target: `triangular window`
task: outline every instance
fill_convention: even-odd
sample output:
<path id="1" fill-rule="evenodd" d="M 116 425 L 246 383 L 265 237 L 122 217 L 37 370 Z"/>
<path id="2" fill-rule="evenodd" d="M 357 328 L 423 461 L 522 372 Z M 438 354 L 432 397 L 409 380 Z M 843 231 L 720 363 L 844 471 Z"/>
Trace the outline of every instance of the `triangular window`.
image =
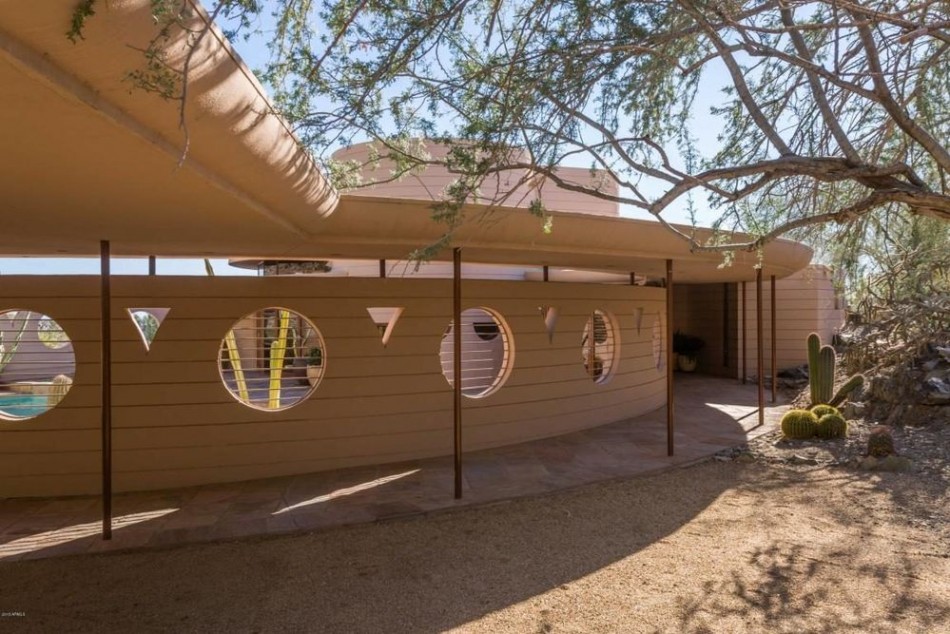
<path id="1" fill-rule="evenodd" d="M 153 307 L 149 308 L 129 308 L 127 309 L 134 325 L 139 333 L 146 350 L 149 351 L 152 343 L 163 321 L 170 311 L 170 308 L 162 308 Z"/>
<path id="2" fill-rule="evenodd" d="M 393 332 L 396 323 L 404 310 L 404 307 L 368 307 L 367 311 L 377 328 L 384 346 L 386 346 Z"/>

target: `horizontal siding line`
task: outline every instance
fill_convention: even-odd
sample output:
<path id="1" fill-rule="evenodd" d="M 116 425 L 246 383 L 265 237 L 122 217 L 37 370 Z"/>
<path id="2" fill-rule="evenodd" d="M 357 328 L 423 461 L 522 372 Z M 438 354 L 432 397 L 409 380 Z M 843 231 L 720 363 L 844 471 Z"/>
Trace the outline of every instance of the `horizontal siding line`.
<path id="1" fill-rule="evenodd" d="M 619 378 L 650 371 L 648 369 L 630 372 L 613 374 L 607 382 L 599 383 L 581 378 L 577 378 L 551 382 L 535 382 L 510 385 L 506 384 L 487 397 L 502 395 L 506 387 L 519 390 L 543 387 L 555 389 L 559 386 L 576 385 L 594 385 L 597 389 L 593 392 L 584 392 L 563 397 L 556 397 L 549 400 L 558 400 L 587 397 L 593 394 L 605 394 L 621 390 L 627 390 L 649 385 L 662 379 L 662 374 L 656 379 L 630 385 L 625 385 L 607 390 L 606 386 L 617 383 Z M 304 402 L 308 401 L 331 403 L 350 401 L 357 397 L 364 400 L 377 399 L 390 399 L 395 397 L 412 396 L 436 398 L 452 394 L 451 388 L 446 381 L 445 388 L 438 391 L 401 391 L 391 394 L 376 394 L 329 396 L 321 395 L 318 388 L 312 395 L 305 398 Z M 221 399 L 191 402 L 155 403 L 113 403 L 113 411 L 126 411 L 144 408 L 170 408 L 193 407 L 197 408 L 235 404 L 248 407 L 234 398 L 226 397 L 228 393 L 224 392 Z M 88 405 L 56 406 L 58 411 L 62 406 L 62 411 L 100 409 L 98 402 Z M 257 410 L 269 415 L 274 415 L 286 410 L 300 406 L 304 403 L 298 402 L 281 410 Z M 543 402 L 535 399 L 505 404 L 513 404 Z M 482 397 L 470 400 L 483 402 Z M 485 404 L 477 407 L 491 407 Z"/>
<path id="2" fill-rule="evenodd" d="M 446 433 L 452 430 L 449 419 L 450 410 L 445 410 L 447 416 L 446 423 L 435 427 L 426 427 L 410 429 L 400 429 L 354 434 L 344 434 L 287 438 L 269 438 L 261 440 L 220 443 L 206 443 L 168 446 L 156 446 L 129 448 L 114 448 L 115 453 L 151 452 L 168 450 L 213 449 L 228 447 L 260 446 L 272 444 L 282 444 L 298 442 L 308 442 L 354 440 L 369 438 L 384 438 L 388 436 L 402 436 L 416 434 Z M 566 417 L 581 412 L 591 412 L 622 407 L 654 398 L 657 395 L 646 395 L 629 401 L 572 410 L 560 411 L 556 414 L 549 414 L 527 417 L 518 417 L 500 420 L 493 419 L 488 422 L 463 424 L 463 429 L 478 429 Z M 172 427 L 142 427 L 137 429 L 189 429 L 188 425 Z M 25 452 L 0 452 L 0 455 L 21 455 Z M 49 452 L 47 453 L 76 453 L 84 450 L 71 451 Z M 624 418 L 634 419 L 642 414 L 634 413 Z M 595 426 L 609 424 L 616 421 L 605 421 Z"/>
<path id="3" fill-rule="evenodd" d="M 277 464 L 284 465 L 324 463 L 335 463 L 367 459 L 381 459 L 371 464 L 387 464 L 389 458 L 398 456 L 404 458 L 392 462 L 401 462 L 405 460 L 418 460 L 410 456 L 417 456 L 418 452 L 389 452 L 387 453 L 373 453 L 361 454 L 357 453 L 345 455 L 328 457 L 316 457 L 293 460 L 282 460 L 278 463 L 270 462 L 233 463 L 193 467 L 177 467 L 166 469 L 114 469 L 114 475 L 152 474 L 159 475 L 169 473 L 198 472 L 211 470 L 218 471 L 225 469 L 245 469 L 251 467 L 268 467 Z M 452 454 L 450 445 L 444 452 L 440 451 L 439 456 Z"/>

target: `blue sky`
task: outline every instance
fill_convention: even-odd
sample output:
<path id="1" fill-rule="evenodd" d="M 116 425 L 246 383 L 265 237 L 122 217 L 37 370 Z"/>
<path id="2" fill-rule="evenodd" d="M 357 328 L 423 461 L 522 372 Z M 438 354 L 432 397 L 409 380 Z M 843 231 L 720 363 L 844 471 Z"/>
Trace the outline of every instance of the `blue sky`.
<path id="1" fill-rule="evenodd" d="M 0 258 L 0 275 L 48 274 L 67 275 L 99 275 L 99 258 L 35 258 L 19 257 L 17 258 Z M 202 259 L 158 258 L 156 267 L 158 275 L 206 275 L 204 263 Z M 148 262 L 146 258 L 113 258 L 111 262 L 111 272 L 115 275 L 148 275 Z M 232 267 L 223 259 L 211 259 L 216 275 L 256 275 L 256 272 Z"/>

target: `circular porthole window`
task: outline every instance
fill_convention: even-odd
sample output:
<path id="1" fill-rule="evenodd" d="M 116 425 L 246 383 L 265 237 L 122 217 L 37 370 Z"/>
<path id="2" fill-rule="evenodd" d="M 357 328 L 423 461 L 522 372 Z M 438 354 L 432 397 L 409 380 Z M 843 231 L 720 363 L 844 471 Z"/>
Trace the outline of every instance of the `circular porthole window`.
<path id="1" fill-rule="evenodd" d="M 56 321 L 44 314 L 23 310 L 13 310 L 0 313 L 0 420 L 21 420 L 33 418 L 51 409 L 60 403 L 71 388 L 75 372 L 75 356 L 70 339 Z"/>
<path id="2" fill-rule="evenodd" d="M 250 314 L 237 321 L 222 340 L 219 355 L 219 368 L 222 381 L 231 395 L 246 406 L 269 411 L 284 410 L 305 400 L 314 390 L 325 373 L 325 359 L 323 339 L 316 327 L 305 317 L 291 310 L 277 307 L 263 309 Z"/>
<path id="3" fill-rule="evenodd" d="M 513 354 L 512 338 L 508 329 L 500 315 L 486 308 L 471 308 L 464 311 L 461 316 L 461 342 L 462 346 L 461 365 L 461 385 L 463 395 L 472 398 L 484 397 L 494 392 L 502 386 L 510 371 Z M 454 386 L 454 322 L 451 322 L 443 334 L 440 349 L 440 360 L 443 374 L 450 385 Z"/>
<path id="4" fill-rule="evenodd" d="M 596 310 L 589 317 L 585 326 L 582 337 L 582 355 L 585 371 L 594 383 L 604 383 L 609 379 L 615 369 L 617 356 L 617 338 L 612 318 L 604 311 Z"/>

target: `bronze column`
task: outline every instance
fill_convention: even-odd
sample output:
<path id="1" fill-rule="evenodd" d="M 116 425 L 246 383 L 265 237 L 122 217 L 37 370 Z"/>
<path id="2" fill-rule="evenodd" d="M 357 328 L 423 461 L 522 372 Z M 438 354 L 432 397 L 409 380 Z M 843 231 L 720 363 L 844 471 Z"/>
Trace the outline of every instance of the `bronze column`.
<path id="1" fill-rule="evenodd" d="M 776 323 L 777 319 L 776 312 L 776 276 L 771 274 L 770 278 L 771 338 L 771 400 L 774 404 L 777 399 L 777 344 Z"/>
<path id="2" fill-rule="evenodd" d="M 101 440 L 102 474 L 102 536 L 104 540 L 110 540 L 112 535 L 112 435 L 111 402 L 111 293 L 110 242 L 104 239 L 100 244 L 100 276 L 101 288 L 100 292 L 101 360 Z"/>
<path id="3" fill-rule="evenodd" d="M 756 306 L 757 352 L 758 404 L 758 423 L 760 427 L 764 422 L 764 350 L 763 325 L 762 268 L 756 269 Z"/>
<path id="4" fill-rule="evenodd" d="M 461 286 L 461 249 L 456 247 L 453 251 L 453 341 L 454 413 L 454 495 L 456 499 L 462 499 L 462 355 Z"/>
<path id="5" fill-rule="evenodd" d="M 672 348 L 673 344 L 673 267 L 671 259 L 666 259 L 666 326 L 667 386 L 667 446 L 668 456 L 674 456 L 674 408 L 673 369 L 674 357 Z"/>

